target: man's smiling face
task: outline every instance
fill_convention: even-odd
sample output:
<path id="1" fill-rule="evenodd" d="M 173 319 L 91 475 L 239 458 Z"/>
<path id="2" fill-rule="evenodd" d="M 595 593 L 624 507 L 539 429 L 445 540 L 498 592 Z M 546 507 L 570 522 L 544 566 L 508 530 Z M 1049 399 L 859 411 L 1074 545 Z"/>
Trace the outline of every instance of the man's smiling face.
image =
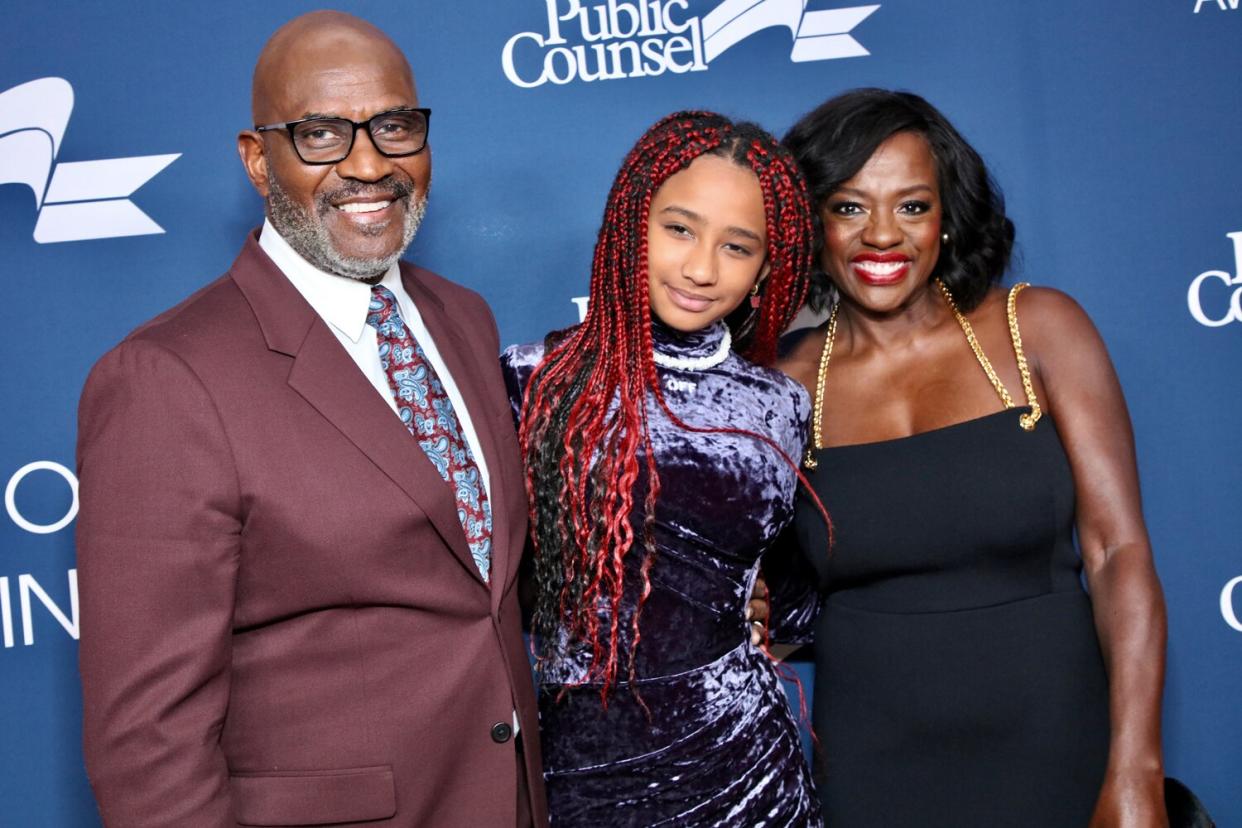
<path id="1" fill-rule="evenodd" d="M 366 129 L 358 129 L 350 155 L 335 164 L 307 164 L 300 159 L 286 130 L 242 133 L 242 153 L 253 182 L 265 198 L 269 220 L 294 249 L 315 266 L 338 275 L 369 281 L 379 278 L 400 257 L 414 235 L 425 209 L 431 173 L 430 147 L 414 155 L 391 159 L 379 153 Z M 281 123 L 311 117 L 339 117 L 358 122 L 392 109 L 418 107 L 417 93 L 409 67 L 400 51 L 388 39 L 354 27 L 326 25 L 304 32 L 289 42 L 273 41 L 256 71 L 254 109 L 256 124 Z"/>

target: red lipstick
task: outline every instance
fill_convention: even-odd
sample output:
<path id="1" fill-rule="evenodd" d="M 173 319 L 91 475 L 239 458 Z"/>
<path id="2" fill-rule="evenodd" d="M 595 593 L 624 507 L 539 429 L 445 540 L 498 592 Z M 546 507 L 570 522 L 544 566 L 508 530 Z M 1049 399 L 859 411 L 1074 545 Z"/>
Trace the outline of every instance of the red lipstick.
<path id="1" fill-rule="evenodd" d="M 910 258 L 904 254 L 893 252 L 886 253 L 874 252 L 866 252 L 856 255 L 851 261 L 851 267 L 856 276 L 866 284 L 879 286 L 896 284 L 905 278 L 910 268 Z"/>

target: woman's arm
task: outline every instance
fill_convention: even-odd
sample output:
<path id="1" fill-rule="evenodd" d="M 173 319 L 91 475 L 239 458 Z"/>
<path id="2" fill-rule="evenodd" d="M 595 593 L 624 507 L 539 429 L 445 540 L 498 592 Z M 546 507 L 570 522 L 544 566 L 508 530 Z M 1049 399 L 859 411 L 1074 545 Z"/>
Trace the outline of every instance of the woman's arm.
<path id="1" fill-rule="evenodd" d="M 1161 705 L 1165 665 L 1166 625 L 1165 607 L 1143 518 L 1132 429 L 1120 385 L 1102 340 L 1087 315 L 1072 299 L 1057 290 L 1033 288 L 1022 294 L 1017 308 L 1028 357 L 1044 386 L 1047 408 L 1054 418 L 1072 467 L 1076 498 L 1076 526 L 1098 634 L 1109 679 L 1111 737 L 1106 775 L 1090 826 L 1167 826 L 1163 797 L 1163 766 L 1161 746 Z"/>

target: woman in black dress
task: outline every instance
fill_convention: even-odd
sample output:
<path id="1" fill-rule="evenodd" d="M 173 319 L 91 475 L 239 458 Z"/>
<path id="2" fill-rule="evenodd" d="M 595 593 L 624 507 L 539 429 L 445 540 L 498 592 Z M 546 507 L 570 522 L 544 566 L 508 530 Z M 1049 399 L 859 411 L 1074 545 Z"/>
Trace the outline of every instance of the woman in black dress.
<path id="1" fill-rule="evenodd" d="M 996 287 L 1008 263 L 1014 228 L 980 158 L 939 112 L 916 95 L 860 89 L 830 100 L 800 121 L 785 139 L 805 171 L 823 229 L 818 297 L 830 320 L 797 343 L 781 366 L 811 391 L 814 409 L 807 467 L 836 527 L 833 552 L 823 556 L 826 527 L 818 512 L 803 506 L 795 519 L 801 544 L 817 568 L 823 607 L 816 623 L 815 728 L 822 742 L 818 782 L 828 826 L 919 826 L 1164 826 L 1160 717 L 1166 618 L 1141 512 L 1131 428 L 1119 384 L 1101 339 L 1081 307 L 1052 288 Z"/>

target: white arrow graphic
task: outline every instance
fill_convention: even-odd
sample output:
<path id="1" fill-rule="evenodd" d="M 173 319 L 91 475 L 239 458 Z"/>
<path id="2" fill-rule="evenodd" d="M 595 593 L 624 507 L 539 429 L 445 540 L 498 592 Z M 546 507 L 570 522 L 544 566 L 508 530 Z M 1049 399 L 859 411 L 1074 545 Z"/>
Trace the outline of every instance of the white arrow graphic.
<path id="1" fill-rule="evenodd" d="M 24 129 L 40 129 L 47 133 L 51 140 L 53 157 L 57 153 L 73 107 L 74 99 L 72 88 L 68 82 L 60 78 L 49 77 L 27 82 L 0 93 L 0 135 Z"/>
<path id="2" fill-rule="evenodd" d="M 36 210 L 41 206 L 54 158 L 54 148 L 50 135 L 42 129 L 25 129 L 0 136 L 0 184 L 11 183 L 28 185 L 33 192 Z"/>
<path id="3" fill-rule="evenodd" d="M 868 50 L 847 33 L 881 6 L 873 5 L 806 12 L 807 0 L 726 0 L 701 19 L 705 57 L 708 62 L 750 35 L 769 27 L 782 26 L 790 30 L 795 39 L 790 59 L 797 63 L 869 55 Z"/>
<path id="4" fill-rule="evenodd" d="M 145 156 L 54 164 L 75 101 L 71 86 L 65 79 L 50 77 L 27 82 L 0 93 L 0 184 L 15 183 L 30 186 L 40 211 L 33 235 L 36 242 L 47 243 L 163 233 L 163 229 L 129 200 L 129 196 L 176 159 L 180 154 Z"/>

